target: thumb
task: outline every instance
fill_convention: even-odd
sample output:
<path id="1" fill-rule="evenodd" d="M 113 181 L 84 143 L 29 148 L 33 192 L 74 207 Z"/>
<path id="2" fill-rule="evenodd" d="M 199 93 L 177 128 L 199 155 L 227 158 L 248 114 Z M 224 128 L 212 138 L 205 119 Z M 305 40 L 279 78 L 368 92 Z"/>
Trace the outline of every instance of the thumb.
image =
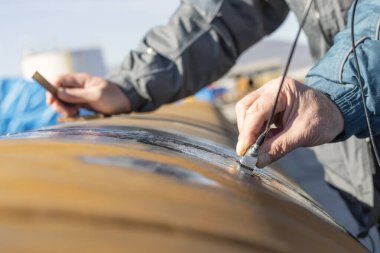
<path id="1" fill-rule="evenodd" d="M 46 91 L 46 95 L 45 96 L 46 100 L 46 104 L 49 105 L 51 105 L 54 101 L 54 97 L 49 93 L 51 92 Z"/>
<path id="2" fill-rule="evenodd" d="M 92 101 L 93 97 L 93 95 L 87 89 L 81 88 L 59 88 L 58 91 L 58 97 L 62 100 L 66 102 L 75 104 L 82 103 L 87 103 Z"/>
<path id="3" fill-rule="evenodd" d="M 288 153 L 292 151 L 301 145 L 301 141 L 297 133 L 294 129 L 290 127 L 269 138 L 263 145 L 257 162 L 257 167 L 261 168 L 266 166 L 279 159 Z"/>

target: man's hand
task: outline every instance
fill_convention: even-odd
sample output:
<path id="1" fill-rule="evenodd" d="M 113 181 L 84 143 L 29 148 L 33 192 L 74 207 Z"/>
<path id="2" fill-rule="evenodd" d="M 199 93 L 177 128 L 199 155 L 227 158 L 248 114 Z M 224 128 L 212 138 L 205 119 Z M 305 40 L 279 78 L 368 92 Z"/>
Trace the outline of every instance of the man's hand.
<path id="1" fill-rule="evenodd" d="M 128 113 L 131 109 L 130 103 L 125 95 L 117 85 L 98 77 L 94 77 L 84 73 L 80 74 L 68 75 L 61 76 L 53 83 L 58 89 L 58 95 L 59 99 L 72 105 L 67 105 L 62 103 L 56 99 L 48 92 L 46 98 L 48 105 L 51 105 L 54 110 L 66 116 L 73 116 L 77 115 L 79 111 L 79 107 L 85 108 L 108 115 L 122 113 Z"/>
<path id="2" fill-rule="evenodd" d="M 335 104 L 325 95 L 290 78 L 286 78 L 280 94 L 276 110 L 275 123 L 276 128 L 272 129 L 268 134 L 266 140 L 261 148 L 260 155 L 258 161 L 258 167 L 263 167 L 280 158 L 289 152 L 299 147 L 314 146 L 326 143 L 331 141 L 344 130 L 344 122 L 342 114 Z M 266 122 L 269 118 L 274 104 L 276 93 L 280 84 L 281 78 L 277 78 L 269 82 L 259 89 L 251 93 L 236 104 L 237 121 L 239 132 L 239 136 L 236 151 L 239 156 L 242 156 L 264 130 Z"/>

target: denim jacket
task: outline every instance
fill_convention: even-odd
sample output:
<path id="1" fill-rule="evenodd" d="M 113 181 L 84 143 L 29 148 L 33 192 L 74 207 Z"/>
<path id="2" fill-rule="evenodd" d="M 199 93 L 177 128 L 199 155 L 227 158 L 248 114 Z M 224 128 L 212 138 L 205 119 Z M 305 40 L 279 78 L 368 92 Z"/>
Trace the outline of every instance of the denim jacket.
<path id="1" fill-rule="evenodd" d="M 361 232 L 367 232 L 371 226 L 380 220 L 380 179 L 378 167 L 371 156 L 372 148 L 366 141 L 351 137 L 345 143 L 328 144 L 314 148 L 320 161 L 324 165 L 326 181 L 343 191 L 342 195 L 349 205 L 350 209 L 359 222 Z M 351 27 L 352 9 L 348 12 L 347 27 L 334 37 L 333 46 L 319 62 L 310 70 L 305 81 L 307 85 L 322 92 L 331 98 L 341 111 L 344 119 L 344 132 L 337 137 L 335 141 L 345 140 L 353 135 L 360 137 L 368 137 L 368 131 L 353 54 L 351 38 Z M 380 102 L 379 98 L 380 90 L 380 43 L 379 39 L 380 27 L 380 2 L 376 0 L 359 0 L 355 15 L 355 47 L 357 52 L 362 82 L 364 86 L 365 104 L 369 112 L 371 127 L 375 135 L 380 134 Z M 378 135 L 375 139 L 379 148 L 380 139 Z"/>
<path id="2" fill-rule="evenodd" d="M 316 89 L 321 91 L 330 97 L 340 109 L 344 118 L 344 132 L 336 140 L 343 140 L 353 135 L 360 137 L 364 137 L 368 136 L 368 130 L 356 72 L 351 41 L 351 18 L 352 10 L 349 11 L 348 18 L 348 23 L 347 28 L 335 36 L 333 46 L 319 62 L 316 66 L 311 69 L 306 79 L 306 84 Z M 380 43 L 379 39 L 380 25 L 380 1 L 376 0 L 362 0 L 358 2 L 355 18 L 355 42 L 366 100 L 366 106 L 369 112 L 372 128 L 375 134 L 380 134 Z"/>

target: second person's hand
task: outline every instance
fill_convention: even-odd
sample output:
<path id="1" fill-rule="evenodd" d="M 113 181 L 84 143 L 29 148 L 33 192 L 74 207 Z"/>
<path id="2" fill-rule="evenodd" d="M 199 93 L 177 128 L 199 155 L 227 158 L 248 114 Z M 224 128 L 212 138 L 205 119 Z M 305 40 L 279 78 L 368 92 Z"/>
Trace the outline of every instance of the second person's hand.
<path id="1" fill-rule="evenodd" d="M 108 115 L 130 112 L 131 109 L 130 102 L 122 91 L 117 85 L 99 77 L 95 77 L 84 73 L 74 74 L 60 76 L 53 84 L 58 90 L 58 95 L 59 99 L 71 105 L 64 104 L 55 98 L 48 92 L 46 96 L 47 104 L 52 106 L 53 109 L 64 116 L 75 116 L 79 113 L 79 108 L 84 108 Z"/>

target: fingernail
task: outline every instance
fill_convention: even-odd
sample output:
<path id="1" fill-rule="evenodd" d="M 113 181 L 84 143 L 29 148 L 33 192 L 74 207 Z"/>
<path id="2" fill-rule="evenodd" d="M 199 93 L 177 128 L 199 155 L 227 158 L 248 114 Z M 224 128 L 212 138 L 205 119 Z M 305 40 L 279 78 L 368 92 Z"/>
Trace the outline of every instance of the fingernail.
<path id="1" fill-rule="evenodd" d="M 242 141 L 238 141 L 236 148 L 236 151 L 237 155 L 242 156 L 243 154 L 243 145 Z"/>
<path id="2" fill-rule="evenodd" d="M 270 164 L 271 162 L 271 157 L 266 153 L 261 153 L 258 159 L 257 163 L 257 167 L 262 168 Z"/>

